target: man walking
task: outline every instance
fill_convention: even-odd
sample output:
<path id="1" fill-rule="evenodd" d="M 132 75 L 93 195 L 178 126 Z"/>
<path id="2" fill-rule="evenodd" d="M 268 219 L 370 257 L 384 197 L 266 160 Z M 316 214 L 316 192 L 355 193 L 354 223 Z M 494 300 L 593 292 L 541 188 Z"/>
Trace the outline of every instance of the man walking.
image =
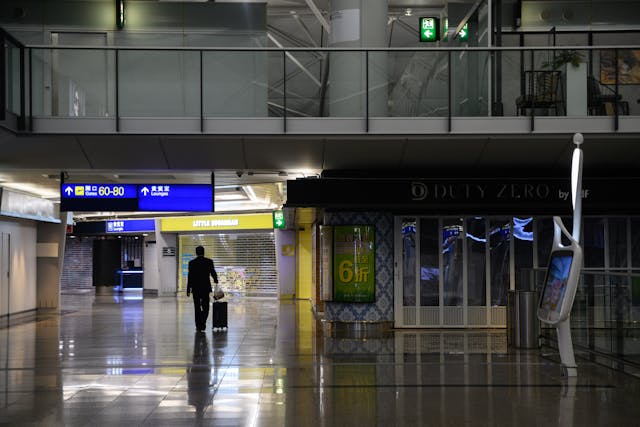
<path id="1" fill-rule="evenodd" d="M 187 286 L 187 298 L 192 292 L 194 302 L 196 330 L 203 331 L 206 329 L 206 323 L 209 311 L 209 295 L 212 291 L 211 283 L 209 277 L 213 277 L 214 283 L 218 284 L 218 279 L 212 259 L 204 257 L 204 247 L 198 245 L 195 249 L 197 257 L 189 262 Z"/>

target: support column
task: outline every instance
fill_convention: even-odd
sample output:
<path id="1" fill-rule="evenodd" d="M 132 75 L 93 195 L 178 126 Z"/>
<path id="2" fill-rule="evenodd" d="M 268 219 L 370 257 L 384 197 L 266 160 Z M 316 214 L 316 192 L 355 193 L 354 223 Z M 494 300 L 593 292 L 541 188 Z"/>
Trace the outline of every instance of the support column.
<path id="1" fill-rule="evenodd" d="M 278 273 L 278 297 L 281 299 L 290 299 L 295 295 L 296 275 L 296 231 L 292 230 L 274 230 L 275 235 L 276 255 L 276 265 Z"/>
<path id="2" fill-rule="evenodd" d="M 312 299 L 312 253 L 311 248 L 312 244 L 311 239 L 311 224 L 300 224 L 296 233 L 296 284 L 295 299 Z"/>
<path id="3" fill-rule="evenodd" d="M 160 232 L 160 220 L 156 218 L 156 256 L 159 276 L 158 285 L 158 296 L 175 296 L 177 291 L 177 260 L 176 258 L 178 250 L 177 248 L 178 238 L 177 234 L 173 233 L 164 233 Z M 163 255 L 163 248 L 172 248 L 175 250 L 174 255 Z"/>
<path id="4" fill-rule="evenodd" d="M 61 219 L 61 223 L 49 223 L 39 222 L 37 228 L 37 243 L 36 247 L 37 259 L 37 273 L 36 278 L 37 300 L 36 309 L 51 309 L 55 311 L 60 311 L 60 284 L 63 266 L 67 219 L 70 216 L 66 212 L 60 215 Z"/>
<path id="5" fill-rule="evenodd" d="M 368 77 L 367 73 L 367 55 L 363 52 L 332 52 L 330 58 L 328 106 L 331 117 L 365 117 L 367 110 L 367 79 L 369 92 L 368 101 L 368 114 L 373 117 L 387 116 L 388 80 L 386 52 L 370 52 L 368 56 Z M 331 0 L 330 5 L 330 20 L 331 30 L 329 46 L 345 48 L 386 48 L 388 5 L 386 0 Z"/>
<path id="6" fill-rule="evenodd" d="M 147 236 L 144 240 L 144 253 L 143 257 L 144 261 L 143 288 L 143 294 L 157 295 L 158 293 L 160 278 L 158 259 L 156 238 L 155 234 Z"/>

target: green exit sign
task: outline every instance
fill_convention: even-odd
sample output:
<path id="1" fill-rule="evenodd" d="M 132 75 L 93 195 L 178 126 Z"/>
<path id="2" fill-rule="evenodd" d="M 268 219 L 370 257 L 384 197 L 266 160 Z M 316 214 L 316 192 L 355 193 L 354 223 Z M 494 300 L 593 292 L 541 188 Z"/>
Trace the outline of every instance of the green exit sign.
<path id="1" fill-rule="evenodd" d="M 458 39 L 463 42 L 469 41 L 468 40 L 469 36 L 468 23 L 465 23 L 465 24 L 462 29 L 458 34 Z M 448 18 L 445 18 L 443 28 L 443 40 L 446 41 L 448 40 Z"/>
<path id="2" fill-rule="evenodd" d="M 276 210 L 278 211 L 273 211 L 273 228 L 276 229 L 284 229 L 286 225 L 285 222 L 284 212 L 281 210 Z"/>
<path id="3" fill-rule="evenodd" d="M 439 40 L 439 19 L 434 17 L 420 17 L 419 20 L 420 42 L 435 42 Z"/>

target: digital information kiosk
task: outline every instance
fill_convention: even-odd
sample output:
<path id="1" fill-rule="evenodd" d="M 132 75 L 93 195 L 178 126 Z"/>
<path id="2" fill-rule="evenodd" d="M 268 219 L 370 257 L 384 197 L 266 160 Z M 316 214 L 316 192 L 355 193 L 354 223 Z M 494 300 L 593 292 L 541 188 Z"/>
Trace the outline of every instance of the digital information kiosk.
<path id="1" fill-rule="evenodd" d="M 575 134 L 573 139 L 576 146 L 573 154 L 571 176 L 571 181 L 573 212 L 573 232 L 569 234 L 560 217 L 554 217 L 554 235 L 551 253 L 542 291 L 540 297 L 537 314 L 540 321 L 556 327 L 558 339 L 558 347 L 565 374 L 569 377 L 577 377 L 577 368 L 573 348 L 570 327 L 570 315 L 576 293 L 583 261 L 583 252 L 579 243 L 581 226 L 582 192 L 582 151 L 580 147 L 583 141 L 582 134 Z M 571 244 L 563 246 L 562 239 L 563 234 Z"/>
<path id="2" fill-rule="evenodd" d="M 579 251 L 560 249 L 553 252 L 551 255 L 538 310 L 538 315 L 540 319 L 550 324 L 555 324 L 560 321 L 565 320 L 568 315 L 567 309 L 570 305 L 570 301 L 574 292 L 575 295 L 574 283 L 577 284 L 577 280 L 579 273 L 578 263 L 581 256 Z"/>

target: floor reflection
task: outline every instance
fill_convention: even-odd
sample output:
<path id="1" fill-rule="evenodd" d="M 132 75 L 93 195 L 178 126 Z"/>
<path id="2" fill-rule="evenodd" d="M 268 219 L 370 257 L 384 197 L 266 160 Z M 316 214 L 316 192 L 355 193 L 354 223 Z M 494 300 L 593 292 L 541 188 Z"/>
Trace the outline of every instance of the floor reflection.
<path id="1" fill-rule="evenodd" d="M 64 315 L 0 330 L 0 425 L 88 426 L 109 425 L 199 425 L 268 426 L 435 425 L 439 426 L 476 425 L 635 425 L 639 416 L 640 380 L 583 360 L 579 361 L 579 377 L 570 384 L 561 376 L 557 354 L 550 350 L 516 351 L 508 348 L 504 330 L 458 331 L 397 330 L 377 339 L 334 338 L 323 335 L 320 322 L 314 318 L 309 301 L 282 302 L 265 298 L 236 298 L 229 302 L 229 331 L 193 333 L 193 303 L 187 298 L 145 298 L 141 301 L 115 301 L 109 297 L 63 295 Z"/>
<path id="2" fill-rule="evenodd" d="M 202 419 L 206 408 L 210 405 L 213 398 L 214 392 L 215 382 L 212 382 L 211 373 L 211 363 L 208 339 L 204 332 L 195 332 L 192 363 L 187 372 L 188 392 L 188 404 L 194 406 L 196 414 L 196 419 Z"/>

